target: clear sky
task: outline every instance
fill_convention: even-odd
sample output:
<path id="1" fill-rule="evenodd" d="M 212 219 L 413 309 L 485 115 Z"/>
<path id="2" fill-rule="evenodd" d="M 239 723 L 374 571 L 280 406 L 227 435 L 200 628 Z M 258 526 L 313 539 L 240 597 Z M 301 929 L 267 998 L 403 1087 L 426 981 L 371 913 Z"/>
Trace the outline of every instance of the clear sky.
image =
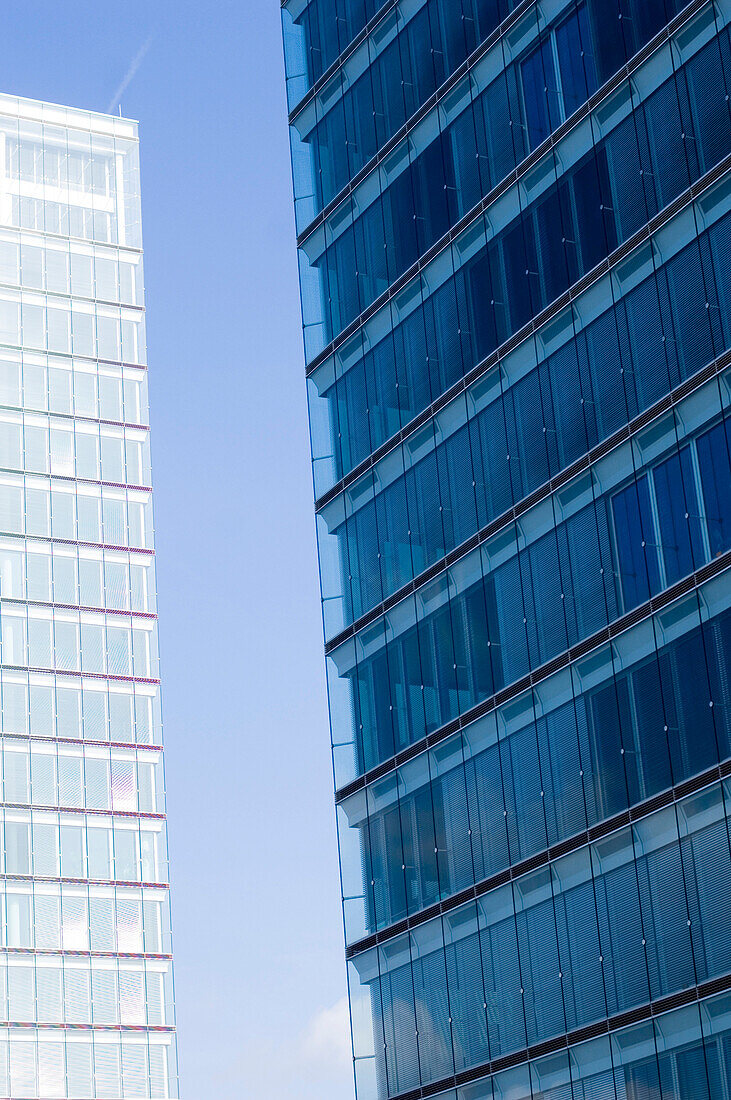
<path id="1" fill-rule="evenodd" d="M 314 537 L 278 0 L 124 0 L 23 0 L 7 7 L 0 37 L 0 91 L 91 109 L 108 110 L 126 76 L 132 76 L 121 96 L 123 114 L 140 120 L 156 534 L 181 1082 L 183 1100 L 347 1100 L 352 1094 L 334 817 Z"/>

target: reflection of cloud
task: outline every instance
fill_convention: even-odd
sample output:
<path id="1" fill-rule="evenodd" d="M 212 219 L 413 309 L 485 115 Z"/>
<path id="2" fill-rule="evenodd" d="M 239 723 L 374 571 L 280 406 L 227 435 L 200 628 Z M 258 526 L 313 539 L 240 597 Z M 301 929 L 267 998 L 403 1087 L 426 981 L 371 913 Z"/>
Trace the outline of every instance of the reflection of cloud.
<path id="1" fill-rule="evenodd" d="M 344 997 L 330 1008 L 322 1009 L 310 1020 L 303 1033 L 301 1040 L 302 1055 L 310 1062 L 335 1067 L 350 1067 L 352 1055 L 350 1039 L 350 1026 L 348 1000 Z"/>
<path id="2" fill-rule="evenodd" d="M 143 44 L 131 62 L 107 109 L 107 113 L 110 114 L 116 110 L 120 103 L 123 95 L 139 69 L 145 56 L 153 42 L 152 34 Z"/>

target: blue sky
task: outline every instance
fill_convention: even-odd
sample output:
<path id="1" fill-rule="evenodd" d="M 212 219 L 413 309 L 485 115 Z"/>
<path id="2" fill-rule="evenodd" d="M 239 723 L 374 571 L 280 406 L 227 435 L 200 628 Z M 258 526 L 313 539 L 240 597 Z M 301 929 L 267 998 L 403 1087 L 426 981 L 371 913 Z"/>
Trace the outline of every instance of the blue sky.
<path id="1" fill-rule="evenodd" d="M 0 39 L 0 91 L 105 111 L 134 67 L 121 99 L 124 114 L 140 120 L 159 597 L 182 1098 L 199 1100 L 342 1100 L 352 1094 L 337 863 L 314 537 L 278 5 L 277 0 L 145 0 L 111 4 L 78 0 L 26 0 L 8 10 Z"/>

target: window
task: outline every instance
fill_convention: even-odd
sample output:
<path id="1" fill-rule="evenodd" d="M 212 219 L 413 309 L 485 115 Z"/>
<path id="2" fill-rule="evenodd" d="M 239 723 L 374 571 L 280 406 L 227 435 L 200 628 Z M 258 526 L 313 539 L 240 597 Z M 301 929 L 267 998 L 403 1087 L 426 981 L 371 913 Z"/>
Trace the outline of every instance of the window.
<path id="1" fill-rule="evenodd" d="M 626 611 L 647 600 L 649 596 L 691 574 L 704 562 L 725 552 L 731 545 L 731 467 L 728 424 L 724 421 L 657 465 L 648 473 L 613 497 L 612 506 L 619 583 Z"/>
<path id="2" fill-rule="evenodd" d="M 526 121 L 530 147 L 534 148 L 542 142 L 561 121 L 561 113 L 560 94 L 556 77 L 553 49 L 553 35 L 521 63 L 521 71 Z"/>
<path id="3" fill-rule="evenodd" d="M 719 425 L 698 440 L 697 451 L 705 508 L 711 557 L 717 557 L 731 545 L 731 446 L 728 423 Z"/>
<path id="4" fill-rule="evenodd" d="M 525 58 L 520 66 L 524 108 L 529 148 L 534 149 L 565 119 L 572 115 L 596 89 L 598 83 L 591 42 L 591 33 L 585 4 L 582 5 L 546 37 L 542 44 Z"/>
<path id="5" fill-rule="evenodd" d="M 705 558 L 691 447 L 687 446 L 655 469 L 653 476 L 662 556 L 665 564 L 666 584 L 670 584 L 691 573 Z"/>
<path id="6" fill-rule="evenodd" d="M 557 28 L 555 37 L 565 114 L 567 118 L 584 103 L 597 87 L 597 78 L 592 49 L 590 28 L 585 4 L 581 4 L 577 10 Z"/>
<path id="7" fill-rule="evenodd" d="M 650 493 L 647 476 L 643 477 L 616 495 L 612 501 L 619 579 L 626 611 L 647 600 L 651 593 L 659 591 L 660 575 Z"/>

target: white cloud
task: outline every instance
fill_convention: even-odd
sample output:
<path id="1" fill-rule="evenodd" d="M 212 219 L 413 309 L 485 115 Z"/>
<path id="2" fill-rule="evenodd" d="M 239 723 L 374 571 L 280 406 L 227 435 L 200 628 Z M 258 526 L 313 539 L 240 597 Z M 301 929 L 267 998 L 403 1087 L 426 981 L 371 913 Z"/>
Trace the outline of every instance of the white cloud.
<path id="1" fill-rule="evenodd" d="M 220 1100 L 348 1100 L 354 1099 L 354 1091 L 350 1027 L 347 997 L 330 1006 L 321 1009 L 304 1021 L 302 1027 L 289 1030 L 279 1020 L 261 1021 L 261 1032 L 255 1036 L 244 1037 L 241 1046 L 234 1052 L 223 1044 L 218 1057 L 211 1063 L 210 1052 L 205 1053 L 206 1067 L 195 1067 L 198 1074 L 205 1072 L 210 1088 L 209 1094 Z M 185 1071 L 181 1081 L 185 1088 Z"/>
<path id="2" fill-rule="evenodd" d="M 331 1007 L 320 1010 L 310 1021 L 304 1031 L 301 1041 L 302 1055 L 311 1063 L 341 1069 L 350 1068 L 352 1059 L 348 999 L 344 997 Z"/>

